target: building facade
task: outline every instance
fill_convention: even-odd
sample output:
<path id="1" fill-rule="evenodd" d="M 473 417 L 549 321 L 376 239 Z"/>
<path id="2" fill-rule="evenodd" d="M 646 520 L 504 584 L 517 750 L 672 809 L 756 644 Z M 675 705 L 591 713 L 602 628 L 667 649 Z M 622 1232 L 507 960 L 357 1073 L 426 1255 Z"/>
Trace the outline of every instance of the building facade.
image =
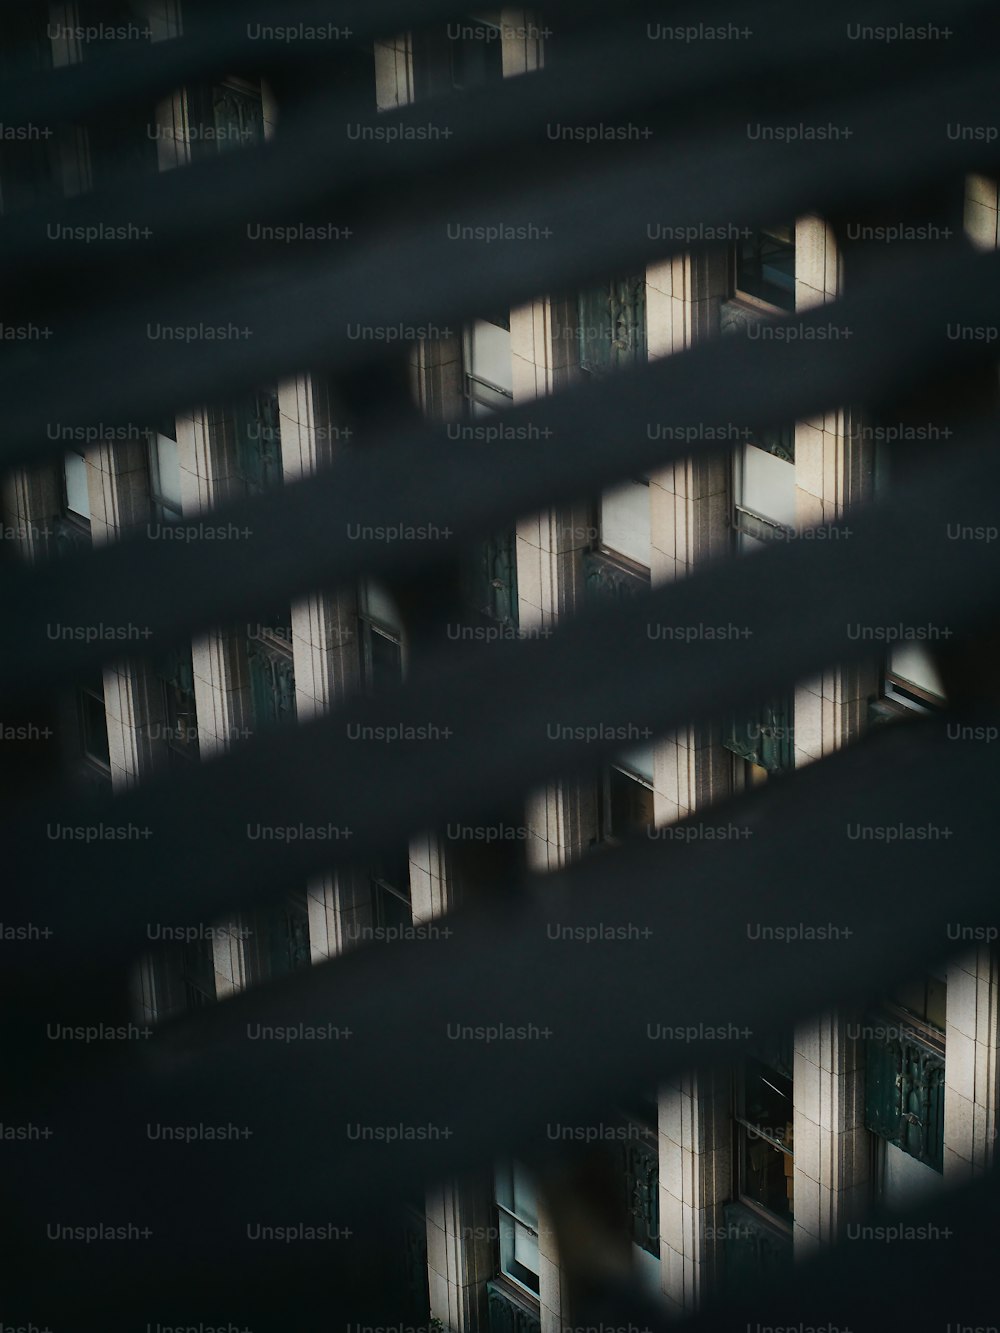
<path id="1" fill-rule="evenodd" d="M 689 1072 L 623 1107 L 608 1131 L 636 1272 L 679 1315 L 754 1273 L 771 1272 L 841 1235 L 877 1202 L 889 1208 L 981 1172 L 992 1162 L 997 1107 L 998 961 L 991 948 L 959 939 L 943 942 L 940 969 L 890 993 L 871 1013 L 836 1012 L 792 1026 L 715 1070 Z M 505 637 L 535 634 L 607 599 L 634 597 L 716 559 L 750 557 L 765 545 L 835 523 L 892 482 L 885 439 L 848 403 L 835 411 L 766 431 L 742 426 L 731 454 L 703 452 L 570 506 L 522 517 L 512 530 L 489 534 L 465 556 L 466 627 Z M 722 336 L 754 337 L 761 320 L 830 302 L 843 291 L 843 267 L 830 226 L 807 215 L 732 235 L 682 256 L 474 320 L 450 337 L 411 343 L 407 353 L 413 399 L 424 415 L 468 439 L 507 408 Z M 263 731 L 323 714 L 357 691 L 380 692 L 406 677 L 408 648 L 401 616 L 384 587 L 368 581 L 261 611 L 254 624 L 218 627 L 160 662 L 123 658 L 56 702 L 63 769 L 85 788 L 125 790 L 153 775 L 207 762 Z M 311 475 L 357 443 L 334 387 L 313 375 L 261 384 L 253 395 L 89 439 L 67 436 L 63 462 L 2 478 L 3 536 L 19 561 L 58 560 L 141 529 L 164 535 L 227 501 Z M 679 821 L 851 743 L 871 727 L 944 706 L 944 688 L 932 658 L 907 645 L 762 700 L 755 710 L 631 744 L 593 775 L 534 791 L 516 829 L 538 874 Z M 194 941 L 157 938 L 132 979 L 135 1015 L 154 1023 L 368 942 L 387 946 L 476 892 L 455 866 L 462 830 L 449 827 L 388 852 L 382 861 L 287 885 L 277 907 L 208 925 Z M 413 1276 L 413 1322 L 437 1320 L 456 1333 L 551 1333 L 567 1324 L 564 1265 L 540 1191 L 522 1163 L 506 1159 L 479 1177 L 438 1183 L 400 1216 L 398 1245 Z M 0 199 L 5 215 L 93 189 L 119 176 L 182 169 L 188 161 L 248 146 L 279 131 L 280 107 L 268 85 L 237 77 L 178 91 L 126 124 L 61 126 L 54 138 L 1 146 Z M 545 31 L 536 13 L 507 7 L 482 9 L 438 31 L 386 39 L 371 47 L 372 105 L 385 113 L 414 101 L 523 76 L 545 64 Z M 12 68 L 52 68 L 88 59 L 96 48 L 84 3 L 23 6 L 13 25 Z M 178 3 L 120 5 L 127 40 L 169 40 L 184 27 Z M 978 246 L 997 245 L 997 187 L 985 178 L 968 179 L 966 228 Z"/>

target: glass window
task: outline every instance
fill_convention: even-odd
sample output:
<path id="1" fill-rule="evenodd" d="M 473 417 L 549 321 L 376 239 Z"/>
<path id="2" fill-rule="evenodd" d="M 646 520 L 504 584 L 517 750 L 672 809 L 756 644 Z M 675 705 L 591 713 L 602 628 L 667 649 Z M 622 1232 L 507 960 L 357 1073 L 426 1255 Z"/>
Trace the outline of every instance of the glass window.
<path id="1" fill-rule="evenodd" d="M 395 604 L 383 586 L 371 578 L 362 578 L 359 589 L 359 620 L 363 678 L 366 691 L 375 694 L 399 684 L 402 679 L 402 624 Z"/>
<path id="2" fill-rule="evenodd" d="M 791 1050 L 774 1049 L 750 1054 L 743 1061 L 736 1075 L 736 1119 L 739 1194 L 742 1201 L 752 1203 L 780 1221 L 790 1223 L 793 1218 L 793 1090 L 791 1071 Z"/>
<path id="3" fill-rule="evenodd" d="M 106 768 L 110 768 L 110 755 L 103 684 L 100 680 L 80 689 L 79 700 L 83 751 L 88 758 Z"/>
<path id="4" fill-rule="evenodd" d="M 233 425 L 237 472 L 245 487 L 247 494 L 259 494 L 280 483 L 283 475 L 278 397 L 276 387 L 257 391 L 236 405 L 233 411 Z"/>
<path id="5" fill-rule="evenodd" d="M 176 522 L 182 517 L 179 454 L 177 441 L 159 433 L 155 433 L 150 438 L 149 451 L 150 492 L 153 510 L 156 517 L 165 522 Z"/>
<path id="6" fill-rule="evenodd" d="M 510 329 L 485 320 L 476 320 L 468 331 L 466 337 L 466 393 L 472 417 L 480 417 L 511 405 L 513 398 L 513 376 Z"/>
<path id="7" fill-rule="evenodd" d="M 748 296 L 786 310 L 795 310 L 795 255 L 794 226 L 790 224 L 779 224 L 757 230 L 750 237 L 737 242 L 735 264 L 735 286 L 737 294 Z"/>
<path id="8" fill-rule="evenodd" d="M 604 839 L 617 840 L 630 835 L 643 834 L 654 824 L 654 801 L 652 783 L 652 747 L 649 748 L 648 778 L 643 774 L 616 764 L 605 768 L 603 798 L 603 827 Z"/>
<path id="9" fill-rule="evenodd" d="M 648 568 L 651 562 L 650 513 L 649 484 L 644 480 L 631 480 L 602 494 L 600 504 L 601 545 L 614 553 Z"/>
<path id="10" fill-rule="evenodd" d="M 382 857 L 371 866 L 370 877 L 372 896 L 372 925 L 381 931 L 402 929 L 412 925 L 412 914 L 409 873 L 409 845 L 403 844 L 395 853 Z"/>
<path id="11" fill-rule="evenodd" d="M 73 515 L 89 523 L 91 515 L 88 487 L 88 467 L 82 452 L 74 451 L 64 455 L 64 480 L 65 508 Z"/>
<path id="12" fill-rule="evenodd" d="M 197 760 L 199 753 L 199 741 L 196 710 L 192 654 L 190 648 L 171 652 L 155 667 L 162 691 L 164 724 L 164 735 L 171 755 L 180 756 L 184 761 Z"/>
<path id="13" fill-rule="evenodd" d="M 944 706 L 946 700 L 944 686 L 930 652 L 918 642 L 894 646 L 887 654 L 884 681 L 884 692 L 887 697 L 915 711 L 929 712 Z"/>
<path id="14" fill-rule="evenodd" d="M 495 1195 L 498 1217 L 500 1271 L 503 1275 L 535 1295 L 539 1292 L 539 1261 L 537 1205 L 534 1184 L 524 1167 L 518 1162 L 511 1160 L 497 1166 L 495 1174 Z"/>
<path id="15" fill-rule="evenodd" d="M 270 902 L 256 909 L 249 918 L 247 954 L 250 960 L 253 981 L 257 983 L 287 975 L 293 971 L 311 965 L 308 907 L 305 893 L 289 890 L 275 902 Z"/>
<path id="16" fill-rule="evenodd" d="M 734 482 L 736 518 L 735 525 L 740 535 L 740 550 L 757 549 L 772 534 L 748 519 L 764 520 L 764 527 L 794 528 L 796 516 L 796 487 L 794 463 L 753 444 L 746 444 L 734 458 L 736 464 Z"/>

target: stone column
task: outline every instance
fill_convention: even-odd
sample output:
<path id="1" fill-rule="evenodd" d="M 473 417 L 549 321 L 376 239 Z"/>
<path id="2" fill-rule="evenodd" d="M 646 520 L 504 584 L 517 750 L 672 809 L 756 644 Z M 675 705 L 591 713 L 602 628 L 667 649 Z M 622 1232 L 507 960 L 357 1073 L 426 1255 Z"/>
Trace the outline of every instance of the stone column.
<path id="1" fill-rule="evenodd" d="M 838 408 L 795 424 L 796 522 L 798 530 L 842 520 L 851 506 L 870 498 L 870 484 L 859 414 L 851 408 Z M 867 702 L 876 685 L 873 666 L 865 664 L 848 667 L 832 667 L 817 678 L 799 684 L 795 691 L 794 714 L 795 765 L 799 766 L 830 753 L 858 737 L 867 727 Z M 796 222 L 796 311 L 833 301 L 842 290 L 842 264 L 831 228 L 820 218 L 810 215 Z"/>
<path id="2" fill-rule="evenodd" d="M 732 1194 L 732 1133 L 730 1079 L 725 1072 L 704 1071 L 672 1078 L 659 1089 L 659 1149 L 660 1249 L 662 1290 L 669 1309 L 677 1318 L 699 1308 L 705 1296 L 718 1281 L 723 1252 L 717 1238 L 721 1232 L 723 1206 Z"/>
<path id="3" fill-rule="evenodd" d="M 870 1196 L 869 1138 L 864 1126 L 863 1044 L 846 1036 L 845 1024 L 839 1014 L 829 1013 L 795 1027 L 793 1065 L 793 1180 L 794 1244 L 797 1259 L 821 1243 L 833 1242 L 842 1234 L 847 1223 L 864 1210 Z"/>
<path id="4" fill-rule="evenodd" d="M 1000 969 L 995 951 L 986 944 L 948 964 L 947 985 L 944 1131 L 944 1175 L 946 1184 L 962 1184 L 988 1170 L 993 1163 L 997 1129 L 998 1081 L 998 1032 Z"/>
<path id="5" fill-rule="evenodd" d="M 700 562 L 723 555 L 729 548 L 729 456 L 698 456 L 668 465 L 650 474 L 651 583 L 655 587 L 686 575 Z M 646 267 L 647 353 L 650 361 L 676 353 L 719 333 L 719 306 L 727 294 L 728 268 L 725 253 L 685 254 Z M 730 764 L 711 726 L 691 725 L 660 739 L 654 751 L 654 819 L 657 826 L 674 822 L 729 791 Z M 646 423 L 650 431 L 671 425 L 666 421 Z"/>

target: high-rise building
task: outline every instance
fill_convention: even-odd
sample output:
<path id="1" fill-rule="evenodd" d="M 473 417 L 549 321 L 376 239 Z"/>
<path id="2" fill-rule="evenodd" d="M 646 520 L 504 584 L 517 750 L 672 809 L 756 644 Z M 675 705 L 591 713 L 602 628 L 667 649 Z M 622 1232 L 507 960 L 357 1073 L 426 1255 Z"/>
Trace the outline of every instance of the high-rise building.
<path id="1" fill-rule="evenodd" d="M 757 1273 L 770 1273 L 846 1232 L 878 1202 L 890 1210 L 978 1174 L 992 1162 L 997 1110 L 998 958 L 990 944 L 957 929 L 936 970 L 887 987 L 879 1005 L 864 1012 L 833 1011 L 760 1039 L 714 1069 L 693 1071 L 622 1105 L 606 1133 L 636 1274 L 677 1314 Z M 601 600 L 631 598 L 719 559 L 751 557 L 772 542 L 837 537 L 851 508 L 892 487 L 887 434 L 850 404 L 767 430 L 734 422 L 723 454 L 704 452 L 488 534 L 464 553 L 464 619 L 446 632 L 481 643 L 539 634 Z M 485 309 L 465 326 L 405 345 L 412 403 L 471 449 L 497 435 L 506 409 L 724 336 L 754 339 L 769 321 L 833 301 L 842 294 L 842 265 L 831 225 L 813 214 L 724 229 L 708 246 L 507 309 Z M 29 734 L 28 745 L 46 748 L 46 771 L 119 794 L 161 773 L 207 764 L 272 727 L 292 727 L 363 691 L 376 696 L 406 677 L 411 662 L 405 612 L 384 584 L 368 578 L 280 606 L 262 605 L 254 623 L 221 625 L 158 661 L 129 653 L 52 701 L 50 735 Z M 167 542 L 229 500 L 297 482 L 366 444 L 365 425 L 331 377 L 274 377 L 240 399 L 87 434 L 54 420 L 48 438 L 65 440 L 62 461 L 2 477 L 2 524 L 9 560 L 72 561 L 80 550 L 141 531 Z M 522 844 L 529 870 L 542 874 L 696 816 L 712 826 L 712 807 L 854 742 L 869 729 L 946 705 L 939 664 L 924 644 L 904 643 L 760 700 L 757 707 L 658 737 L 638 723 L 613 761 L 536 791 L 497 840 Z M 270 906 L 172 934 L 177 923 L 149 922 L 149 952 L 132 976 L 133 1017 L 154 1025 L 358 946 L 388 947 L 477 892 L 459 850 L 484 841 L 484 830 L 454 823 L 366 863 L 286 885 Z M 563 1263 L 541 1191 L 523 1163 L 506 1158 L 476 1178 L 439 1182 L 399 1218 L 399 1259 L 412 1275 L 412 1321 L 457 1330 L 528 1333 L 565 1325 Z M 0 200 L 5 218 L 65 197 L 240 151 L 281 131 L 282 97 L 269 83 L 238 76 L 182 89 L 133 115 L 60 126 L 52 137 L 0 142 Z M 528 75 L 546 64 L 544 25 L 535 12 L 503 7 L 359 48 L 379 111 Z M 25 4 L 6 18 L 10 72 L 84 63 L 115 42 L 169 41 L 184 28 L 178 0 L 121 5 L 115 32 L 80 4 Z M 998 186 L 984 177 L 967 178 L 966 231 L 982 249 L 998 245 Z M 772 923 L 749 920 L 748 938 L 774 939 Z M 933 442 L 946 427 L 928 419 L 917 438 Z M 550 1126 L 553 1144 L 573 1140 L 574 1126 Z M 744 831 L 723 820 L 712 836 L 739 839 Z M 669 413 L 647 428 L 671 439 Z M 888 886 L 906 912 L 906 884 Z M 780 971 L 761 982 L 781 990 Z"/>

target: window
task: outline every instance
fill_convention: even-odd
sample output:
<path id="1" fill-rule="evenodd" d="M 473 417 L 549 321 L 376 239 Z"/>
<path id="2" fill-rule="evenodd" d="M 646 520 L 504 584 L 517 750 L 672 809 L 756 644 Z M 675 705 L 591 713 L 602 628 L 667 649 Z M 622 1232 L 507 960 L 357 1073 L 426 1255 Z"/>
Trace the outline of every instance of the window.
<path id="1" fill-rule="evenodd" d="M 873 722 L 883 722 L 893 715 L 906 712 L 931 713 L 944 708 L 947 702 L 944 685 L 931 652 L 919 642 L 905 642 L 890 647 L 883 656 L 881 668 L 881 700 L 872 702 L 870 717 Z M 892 449 L 881 440 L 875 444 L 874 469 L 874 488 L 876 498 L 882 498 L 891 492 L 892 468 Z"/>
<path id="2" fill-rule="evenodd" d="M 199 939 L 179 945 L 180 967 L 185 1009 L 203 1008 L 216 1000 L 216 989 L 213 940 Z"/>
<path id="3" fill-rule="evenodd" d="M 740 552 L 758 550 L 785 530 L 794 529 L 796 517 L 796 491 L 794 457 L 794 426 L 790 425 L 777 430 L 757 432 L 754 443 L 748 443 L 733 452 L 733 524 Z"/>
<path id="4" fill-rule="evenodd" d="M 646 361 L 645 274 L 616 277 L 580 293 L 578 297 L 578 339 L 580 366 L 587 376 L 600 377 Z M 649 489 L 647 478 L 640 476 L 628 480 L 602 494 L 597 505 L 597 523 L 600 549 L 648 570 L 651 562 L 650 539 Z"/>
<path id="5" fill-rule="evenodd" d="M 311 956 L 307 898 L 304 891 L 288 890 L 279 901 L 259 907 L 250 915 L 246 934 L 249 969 L 253 985 L 287 975 L 293 971 L 311 965 Z"/>
<path id="6" fill-rule="evenodd" d="M 454 88 L 466 90 L 503 81 L 502 42 L 502 29 L 494 23 L 471 17 L 463 21 L 449 23 L 448 34 L 451 44 L 451 80 Z"/>
<path id="7" fill-rule="evenodd" d="M 163 735 L 172 758 L 176 757 L 184 764 L 199 759 L 199 744 L 195 697 L 192 655 L 189 647 L 186 651 L 175 650 L 157 665 L 156 675 L 161 691 L 163 719 Z"/>
<path id="8" fill-rule="evenodd" d="M 91 517 L 88 484 L 88 468 L 83 451 L 75 451 L 65 454 L 63 468 L 63 500 L 65 513 L 72 519 L 89 525 Z"/>
<path id="9" fill-rule="evenodd" d="M 294 721 L 296 713 L 291 618 L 289 607 L 280 609 L 269 618 L 269 623 L 248 626 L 247 655 L 254 723 L 257 730 L 280 723 Z"/>
<path id="10" fill-rule="evenodd" d="M 793 224 L 779 224 L 754 231 L 752 235 L 738 242 L 734 248 L 734 286 L 736 295 L 784 310 L 795 310 L 795 245 Z"/>
<path id="11" fill-rule="evenodd" d="M 614 842 L 631 835 L 644 834 L 654 825 L 653 769 L 654 757 L 654 746 L 650 744 L 628 751 L 603 770 L 600 814 L 601 840 Z"/>
<path id="12" fill-rule="evenodd" d="M 886 655 L 883 672 L 883 696 L 905 708 L 919 712 L 932 712 L 945 706 L 945 689 L 930 652 L 919 644 L 913 643 L 893 646 Z"/>
<path id="13" fill-rule="evenodd" d="M 790 1226 L 793 1219 L 793 1115 L 792 1052 L 790 1041 L 773 1043 L 746 1056 L 739 1067 L 735 1078 L 735 1112 L 738 1197 L 740 1201 L 762 1212 L 771 1220 Z"/>
<path id="14" fill-rule="evenodd" d="M 383 858 L 373 864 L 370 869 L 372 927 L 380 932 L 390 932 L 394 935 L 412 925 L 412 912 L 409 875 L 409 847 L 404 844 L 394 855 Z"/>
<path id="15" fill-rule="evenodd" d="M 511 1160 L 498 1165 L 495 1172 L 495 1199 L 497 1211 L 499 1243 L 499 1269 L 501 1274 L 519 1287 L 537 1296 L 539 1289 L 539 1257 L 537 1208 L 534 1184 L 524 1167 L 518 1162 Z"/>
<path id="16" fill-rule="evenodd" d="M 233 411 L 233 423 L 236 473 L 248 495 L 260 494 L 281 482 L 283 473 L 282 463 L 278 398 L 276 388 L 261 389 L 236 405 Z"/>
<path id="17" fill-rule="evenodd" d="M 466 331 L 464 353 L 465 375 L 465 392 L 471 417 L 478 418 L 511 405 L 513 398 L 513 374 L 509 317 L 503 323 L 477 319 Z"/>
<path id="18" fill-rule="evenodd" d="M 651 562 L 650 514 L 649 484 L 646 479 L 637 477 L 601 494 L 598 517 L 601 548 L 611 553 L 648 569 Z"/>
<path id="19" fill-rule="evenodd" d="M 465 365 L 465 396 L 468 416 L 472 419 L 481 418 L 510 405 L 513 399 L 513 379 L 509 319 L 498 316 L 494 319 L 476 321 L 466 332 L 464 349 Z M 516 626 L 518 622 L 515 532 L 513 528 L 479 544 L 463 564 L 464 592 L 467 602 L 479 613 L 504 625 Z"/>
<path id="20" fill-rule="evenodd" d="M 180 468 L 178 444 L 169 423 L 165 424 L 150 433 L 148 449 L 151 506 L 154 517 L 162 522 L 176 523 L 182 516 Z"/>
<path id="21" fill-rule="evenodd" d="M 375 694 L 402 682 L 402 626 L 394 604 L 381 585 L 366 577 L 361 583 L 359 593 L 359 622 L 362 659 L 361 663 L 364 688 L 370 694 Z"/>
<path id="22" fill-rule="evenodd" d="M 103 770 L 110 772 L 110 758 L 103 681 L 99 679 L 80 688 L 78 695 L 82 750 L 86 759 Z"/>
<path id="23" fill-rule="evenodd" d="M 794 423 L 779 428 L 755 431 L 754 439 L 733 452 L 732 479 L 733 513 L 732 522 L 737 550 L 742 554 L 760 550 L 795 526 L 796 503 L 794 452 Z M 758 707 L 731 715 L 724 724 L 722 744 L 736 756 L 734 767 L 734 790 L 747 790 L 765 780 L 768 774 L 790 770 L 794 765 L 793 699 L 786 694 L 763 701 Z"/>

